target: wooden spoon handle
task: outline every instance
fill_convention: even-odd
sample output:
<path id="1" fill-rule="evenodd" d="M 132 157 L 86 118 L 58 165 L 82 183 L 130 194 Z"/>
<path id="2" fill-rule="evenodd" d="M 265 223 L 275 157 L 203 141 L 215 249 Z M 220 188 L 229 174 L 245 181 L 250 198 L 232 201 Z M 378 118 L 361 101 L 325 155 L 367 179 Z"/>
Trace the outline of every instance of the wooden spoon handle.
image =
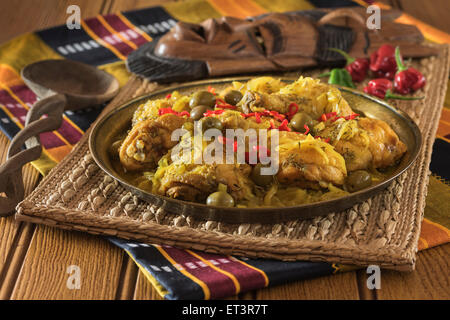
<path id="1" fill-rule="evenodd" d="M 12 215 L 18 203 L 24 199 L 24 186 L 22 178 L 22 167 L 26 164 L 39 158 L 42 152 L 42 146 L 40 143 L 39 134 L 55 130 L 61 126 L 62 121 L 62 117 L 66 103 L 66 99 L 64 95 L 56 94 L 37 102 L 30 110 L 27 115 L 25 126 L 14 138 L 11 142 L 8 151 L 6 162 L 0 166 L 0 193 L 4 192 L 7 196 L 0 196 L 0 217 Z M 44 115 L 48 116 L 44 118 L 40 118 Z M 21 149 L 25 145 L 27 149 Z"/>

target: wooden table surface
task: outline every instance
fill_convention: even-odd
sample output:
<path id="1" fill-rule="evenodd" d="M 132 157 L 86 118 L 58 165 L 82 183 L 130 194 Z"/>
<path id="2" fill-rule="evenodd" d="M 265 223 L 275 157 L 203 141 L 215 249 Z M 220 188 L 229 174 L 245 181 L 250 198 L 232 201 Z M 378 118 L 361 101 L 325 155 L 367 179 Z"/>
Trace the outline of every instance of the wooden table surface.
<path id="1" fill-rule="evenodd" d="M 101 238 L 78 232 L 69 232 L 45 226 L 16 222 L 13 217 L 0 219 L 0 299 L 161 299 L 152 286 L 145 278 L 125 252 Z M 367 275 L 364 270 L 355 271 L 273 287 L 242 294 L 232 298 L 239 299 L 445 299 L 450 299 L 449 269 L 450 244 L 419 252 L 415 272 L 405 273 L 381 270 L 381 290 L 368 290 L 366 285 Z M 67 17 L 66 9 L 69 4 L 76 4 L 80 6 L 83 18 L 110 13 L 120 10 L 127 10 L 160 4 L 165 1 L 145 0 L 45 0 L 38 3 L 27 1 L 0 1 L 0 43 L 19 34 L 64 23 Z M 450 33 L 450 19 L 446 16 L 450 10 L 450 4 L 448 0 L 418 1 L 395 0 L 386 2 L 432 25 Z M 69 290 L 66 285 L 68 277 L 67 269 L 69 265 L 78 265 L 81 269 L 81 290 Z M 41 179 L 35 168 L 28 166 L 24 170 L 27 194 L 31 191 Z M 8 143 L 7 138 L 0 132 L 0 162 L 5 160 Z"/>

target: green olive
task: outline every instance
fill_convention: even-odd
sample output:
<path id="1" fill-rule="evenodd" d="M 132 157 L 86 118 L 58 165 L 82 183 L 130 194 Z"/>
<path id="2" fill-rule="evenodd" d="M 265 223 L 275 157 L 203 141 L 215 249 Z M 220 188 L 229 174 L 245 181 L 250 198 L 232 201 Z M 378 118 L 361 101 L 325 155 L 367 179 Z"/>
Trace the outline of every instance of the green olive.
<path id="1" fill-rule="evenodd" d="M 191 119 L 197 121 L 195 120 L 200 120 L 203 116 L 203 115 L 208 109 L 208 107 L 204 105 L 200 105 L 193 108 L 190 113 L 190 117 Z"/>
<path id="2" fill-rule="evenodd" d="M 236 90 L 231 90 L 224 96 L 225 102 L 231 105 L 236 105 L 239 103 L 243 96 L 241 92 Z"/>
<path id="3" fill-rule="evenodd" d="M 233 207 L 235 203 L 233 198 L 231 195 L 224 191 L 218 191 L 209 195 L 206 201 L 206 204 L 210 206 L 231 207 Z"/>
<path id="4" fill-rule="evenodd" d="M 202 126 L 202 130 L 203 132 L 209 129 L 215 129 L 222 130 L 223 126 L 222 122 L 217 118 L 216 117 L 208 116 L 210 117 L 205 117 L 200 120 L 200 122 Z"/>
<path id="5" fill-rule="evenodd" d="M 261 163 L 257 163 L 253 168 L 250 176 L 254 183 L 259 186 L 266 186 L 273 182 L 273 176 L 271 175 L 262 174 L 261 169 L 265 167 Z"/>
<path id="6" fill-rule="evenodd" d="M 310 128 L 312 128 L 312 124 L 313 120 L 309 115 L 303 112 L 299 112 L 294 115 L 290 122 L 290 125 L 293 130 L 300 132 L 304 132 L 307 130 L 303 127 L 306 125 Z"/>
<path id="7" fill-rule="evenodd" d="M 182 126 L 182 130 L 183 129 L 189 132 L 193 133 L 194 131 L 194 123 L 189 121 L 185 122 Z"/>
<path id="8" fill-rule="evenodd" d="M 351 192 L 355 192 L 371 186 L 372 182 L 372 178 L 370 174 L 366 171 L 362 170 L 355 170 L 357 171 L 350 172 L 347 178 L 346 182 L 347 190 Z"/>
<path id="9" fill-rule="evenodd" d="M 197 91 L 199 92 L 195 92 L 190 100 L 189 105 L 192 109 L 193 108 L 200 105 L 208 106 L 206 107 L 212 108 L 215 106 L 216 100 L 215 96 L 211 93 L 207 91 Z"/>

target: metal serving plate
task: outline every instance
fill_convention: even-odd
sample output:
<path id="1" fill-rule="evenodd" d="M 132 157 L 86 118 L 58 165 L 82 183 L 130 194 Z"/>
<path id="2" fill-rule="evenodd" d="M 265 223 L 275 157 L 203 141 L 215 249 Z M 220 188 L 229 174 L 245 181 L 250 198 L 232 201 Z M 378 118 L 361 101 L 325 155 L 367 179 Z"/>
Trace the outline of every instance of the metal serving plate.
<path id="1" fill-rule="evenodd" d="M 388 179 L 370 187 L 351 194 L 347 196 L 331 200 L 296 206 L 275 208 L 236 208 L 214 207 L 202 204 L 174 199 L 150 193 L 132 185 L 123 178 L 112 166 L 108 150 L 115 137 L 130 129 L 132 116 L 137 107 L 147 100 L 164 97 L 169 93 L 175 90 L 187 94 L 200 89 L 205 89 L 209 84 L 217 89 L 228 85 L 233 81 L 245 81 L 250 79 L 246 78 L 220 79 L 188 83 L 158 91 L 132 100 L 112 111 L 95 124 L 89 138 L 89 145 L 91 153 L 99 167 L 105 172 L 141 199 L 154 204 L 170 212 L 191 216 L 202 219 L 221 221 L 229 223 L 274 223 L 325 215 L 332 212 L 339 212 L 351 207 L 356 203 L 361 202 L 378 193 L 390 185 L 392 181 L 409 167 L 416 159 L 421 147 L 422 141 L 420 130 L 410 117 L 402 111 L 397 110 L 385 102 L 349 88 L 339 88 L 353 110 L 368 117 L 383 120 L 389 124 L 407 146 L 408 150 L 399 164 Z M 291 78 L 282 81 L 291 82 Z"/>

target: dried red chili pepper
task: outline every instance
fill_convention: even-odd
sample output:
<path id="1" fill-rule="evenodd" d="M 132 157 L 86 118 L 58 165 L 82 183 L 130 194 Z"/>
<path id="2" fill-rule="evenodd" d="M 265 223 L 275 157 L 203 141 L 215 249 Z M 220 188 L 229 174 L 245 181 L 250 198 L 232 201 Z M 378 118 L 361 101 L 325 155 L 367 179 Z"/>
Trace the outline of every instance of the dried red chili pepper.
<path id="1" fill-rule="evenodd" d="M 219 115 L 225 112 L 225 110 L 206 110 L 208 111 L 203 114 L 205 116 L 203 117 L 208 117 L 214 115 Z"/>
<path id="2" fill-rule="evenodd" d="M 395 74 L 397 69 L 397 64 L 395 58 L 395 48 L 388 44 L 384 44 L 376 51 L 371 54 L 370 59 L 370 70 L 374 73 L 377 78 L 383 78 L 394 79 Z"/>
<path id="3" fill-rule="evenodd" d="M 173 109 L 169 107 L 170 108 L 162 108 L 158 110 L 158 115 L 160 116 L 166 114 L 174 114 L 178 116 L 186 116 L 190 117 L 190 113 L 186 111 L 178 112 L 174 111 Z"/>
<path id="4" fill-rule="evenodd" d="M 310 132 L 310 128 L 308 127 L 309 126 L 305 124 L 304 127 L 306 131 L 302 134 L 306 135 Z"/>
<path id="5" fill-rule="evenodd" d="M 224 100 L 218 98 L 216 101 L 215 107 L 218 108 L 234 110 L 238 109 L 237 108 L 237 107 L 226 103 Z"/>
<path id="6" fill-rule="evenodd" d="M 394 90 L 402 95 L 412 93 L 425 86 L 426 80 L 424 76 L 421 72 L 414 68 L 405 66 L 402 60 L 399 47 L 396 47 L 395 54 L 396 62 L 398 67 L 398 71 L 394 79 Z"/>
<path id="7" fill-rule="evenodd" d="M 255 115 L 255 119 L 256 123 L 261 123 L 261 117 L 260 113 L 257 113 L 256 111 Z"/>
<path id="8" fill-rule="evenodd" d="M 361 114 L 353 113 L 350 115 L 343 118 L 348 121 L 348 120 L 352 120 L 359 116 Z"/>
<path id="9" fill-rule="evenodd" d="M 213 93 L 211 94 L 216 95 L 215 88 L 214 88 L 210 86 L 209 85 L 207 89 L 209 91 L 207 92 Z"/>
<path id="10" fill-rule="evenodd" d="M 272 117 L 281 122 L 282 121 L 285 119 L 285 115 L 281 114 L 276 111 L 269 111 L 265 110 L 265 113 L 268 113 L 268 115 L 272 116 Z"/>
<path id="11" fill-rule="evenodd" d="M 348 71 L 352 78 L 352 81 L 356 82 L 360 82 L 364 80 L 367 75 L 368 70 L 370 64 L 368 59 L 366 58 L 356 58 L 352 57 L 342 50 L 334 48 L 329 48 L 329 50 L 337 52 L 341 54 L 346 59 L 347 63 L 345 67 L 346 70 Z"/>
<path id="12" fill-rule="evenodd" d="M 320 122 L 324 122 L 332 118 L 333 117 L 334 117 L 338 114 L 335 112 L 331 112 L 329 113 L 323 114 L 316 120 Z"/>
<path id="13" fill-rule="evenodd" d="M 276 111 L 262 110 L 264 111 L 258 112 L 254 112 L 246 114 L 245 113 L 241 113 L 241 116 L 245 118 L 251 117 L 254 116 L 257 123 L 260 123 L 261 121 L 261 116 L 270 117 L 272 117 L 281 122 L 285 119 L 285 116 L 284 115 L 279 113 Z"/>
<path id="14" fill-rule="evenodd" d="M 254 116 L 255 118 L 255 122 L 260 123 L 261 123 L 261 113 L 259 112 L 255 112 L 251 113 L 247 113 L 249 114 L 241 113 L 241 115 L 242 117 L 247 118 Z"/>
<path id="15" fill-rule="evenodd" d="M 285 121 L 284 119 L 278 128 L 279 131 L 292 131 L 288 126 L 288 121 L 286 118 Z"/>
<path id="16" fill-rule="evenodd" d="M 370 81 L 366 87 L 364 87 L 364 92 L 382 99 L 389 99 L 410 100 L 414 100 L 423 99 L 423 97 L 408 97 L 397 95 L 392 93 L 393 84 L 389 79 L 381 78 L 379 79 L 374 79 Z"/>

